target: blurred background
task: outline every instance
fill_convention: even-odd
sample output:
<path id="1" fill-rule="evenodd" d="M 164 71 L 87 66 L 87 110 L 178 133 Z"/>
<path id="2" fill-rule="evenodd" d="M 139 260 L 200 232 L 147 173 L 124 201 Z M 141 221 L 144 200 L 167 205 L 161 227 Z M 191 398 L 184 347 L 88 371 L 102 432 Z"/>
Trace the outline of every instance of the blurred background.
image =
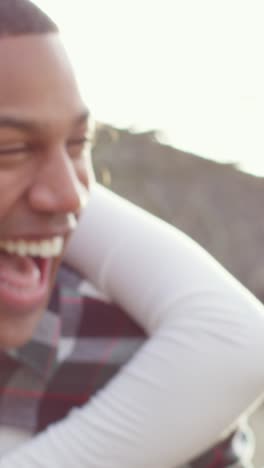
<path id="1" fill-rule="evenodd" d="M 264 36 L 264 0 L 76 0 L 69 2 L 58 0 L 34 0 L 58 22 L 67 48 L 76 69 L 84 97 L 98 123 L 97 137 L 94 152 L 94 164 L 99 182 L 180 228 L 209 250 L 220 262 L 264 302 L 264 260 L 261 253 L 264 249 L 264 218 L 262 214 L 264 205 L 264 151 L 263 123 L 264 119 L 264 73 L 263 58 Z M 258 439 L 256 466 L 260 467 L 264 460 L 264 412 L 262 408 L 252 419 Z"/>
<path id="2" fill-rule="evenodd" d="M 245 170 L 264 175 L 264 141 L 262 133 L 264 91 L 263 87 L 264 69 L 262 62 L 264 37 L 263 18 L 264 7 L 263 0 L 77 0 L 72 1 L 50 0 L 35 0 L 38 4 L 52 15 L 60 25 L 67 46 L 77 69 L 87 101 L 97 120 L 121 127 L 131 127 L 138 130 L 159 129 L 162 133 L 162 139 L 182 149 L 223 162 L 237 161 Z"/>

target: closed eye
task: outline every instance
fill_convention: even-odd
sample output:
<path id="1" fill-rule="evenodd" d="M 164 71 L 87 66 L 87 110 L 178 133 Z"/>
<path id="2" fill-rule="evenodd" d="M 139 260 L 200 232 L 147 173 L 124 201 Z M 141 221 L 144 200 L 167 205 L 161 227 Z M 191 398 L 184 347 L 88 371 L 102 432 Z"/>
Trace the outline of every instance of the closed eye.
<path id="1" fill-rule="evenodd" d="M 78 138 L 72 139 L 67 142 L 67 147 L 69 150 L 70 155 L 73 157 L 77 157 L 82 155 L 84 150 L 85 149 L 87 145 L 91 144 L 91 138 L 87 137 L 81 137 L 83 138 Z"/>
<path id="2" fill-rule="evenodd" d="M 1 145 L 0 143 L 0 162 L 1 168 L 7 165 L 7 166 L 25 161 L 27 159 L 32 155 L 33 147 L 33 146 L 26 144 L 7 144 Z"/>
<path id="3" fill-rule="evenodd" d="M 85 144 L 86 144 L 92 141 L 91 140 L 88 136 L 84 136 L 86 137 L 76 138 L 72 139 L 68 141 L 67 145 L 70 146 Z"/>
<path id="4" fill-rule="evenodd" d="M 30 151 L 30 147 L 28 146 L 23 145 L 19 146 L 17 145 L 13 145 L 15 146 L 0 146 L 0 156 L 10 155 L 14 155 L 23 154 Z"/>

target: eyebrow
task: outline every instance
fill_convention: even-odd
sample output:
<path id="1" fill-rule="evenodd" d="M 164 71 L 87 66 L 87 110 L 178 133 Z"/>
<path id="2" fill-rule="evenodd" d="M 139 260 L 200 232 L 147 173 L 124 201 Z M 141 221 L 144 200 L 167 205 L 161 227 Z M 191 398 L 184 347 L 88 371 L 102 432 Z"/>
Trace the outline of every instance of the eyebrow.
<path id="1" fill-rule="evenodd" d="M 0 128 L 11 128 L 23 131 L 34 131 L 42 129 L 43 125 L 34 120 L 21 118 L 14 116 L 0 115 Z M 77 117 L 73 119 L 72 124 L 76 126 L 80 125 L 88 121 L 91 116 L 90 111 L 86 109 L 80 113 Z"/>

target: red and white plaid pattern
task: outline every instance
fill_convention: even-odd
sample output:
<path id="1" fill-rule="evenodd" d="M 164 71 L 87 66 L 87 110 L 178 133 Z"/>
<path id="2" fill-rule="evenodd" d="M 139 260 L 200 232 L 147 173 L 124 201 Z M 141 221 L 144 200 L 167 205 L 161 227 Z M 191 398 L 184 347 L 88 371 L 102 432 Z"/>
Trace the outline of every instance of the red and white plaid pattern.
<path id="1" fill-rule="evenodd" d="M 71 408 L 84 404 L 98 390 L 103 387 L 120 368 L 139 348 L 145 340 L 144 332 L 117 306 L 109 302 L 91 286 L 81 280 L 75 273 L 63 267 L 60 271 L 50 304 L 31 342 L 18 350 L 3 352 L 0 356 L 1 365 L 0 380 L 0 423 L 36 433 L 44 429 L 50 424 L 63 418 Z M 228 440 L 209 451 L 191 464 L 197 468 L 221 468 L 237 462 L 239 458 L 232 443 L 235 436 L 231 436 Z"/>

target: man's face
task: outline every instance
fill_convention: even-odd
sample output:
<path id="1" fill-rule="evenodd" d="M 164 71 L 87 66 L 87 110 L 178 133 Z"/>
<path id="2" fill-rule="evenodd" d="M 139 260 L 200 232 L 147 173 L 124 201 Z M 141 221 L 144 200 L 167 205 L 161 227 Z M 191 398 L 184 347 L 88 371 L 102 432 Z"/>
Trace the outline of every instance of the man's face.
<path id="1" fill-rule="evenodd" d="M 50 293 L 55 274 L 60 262 L 65 243 L 75 226 L 81 207 L 81 199 L 88 185 L 88 168 L 87 153 L 84 149 L 87 132 L 87 112 L 80 96 L 72 70 L 58 36 L 54 35 L 32 35 L 0 39 L 0 344 L 1 348 L 21 346 L 30 338 L 45 309 Z"/>

